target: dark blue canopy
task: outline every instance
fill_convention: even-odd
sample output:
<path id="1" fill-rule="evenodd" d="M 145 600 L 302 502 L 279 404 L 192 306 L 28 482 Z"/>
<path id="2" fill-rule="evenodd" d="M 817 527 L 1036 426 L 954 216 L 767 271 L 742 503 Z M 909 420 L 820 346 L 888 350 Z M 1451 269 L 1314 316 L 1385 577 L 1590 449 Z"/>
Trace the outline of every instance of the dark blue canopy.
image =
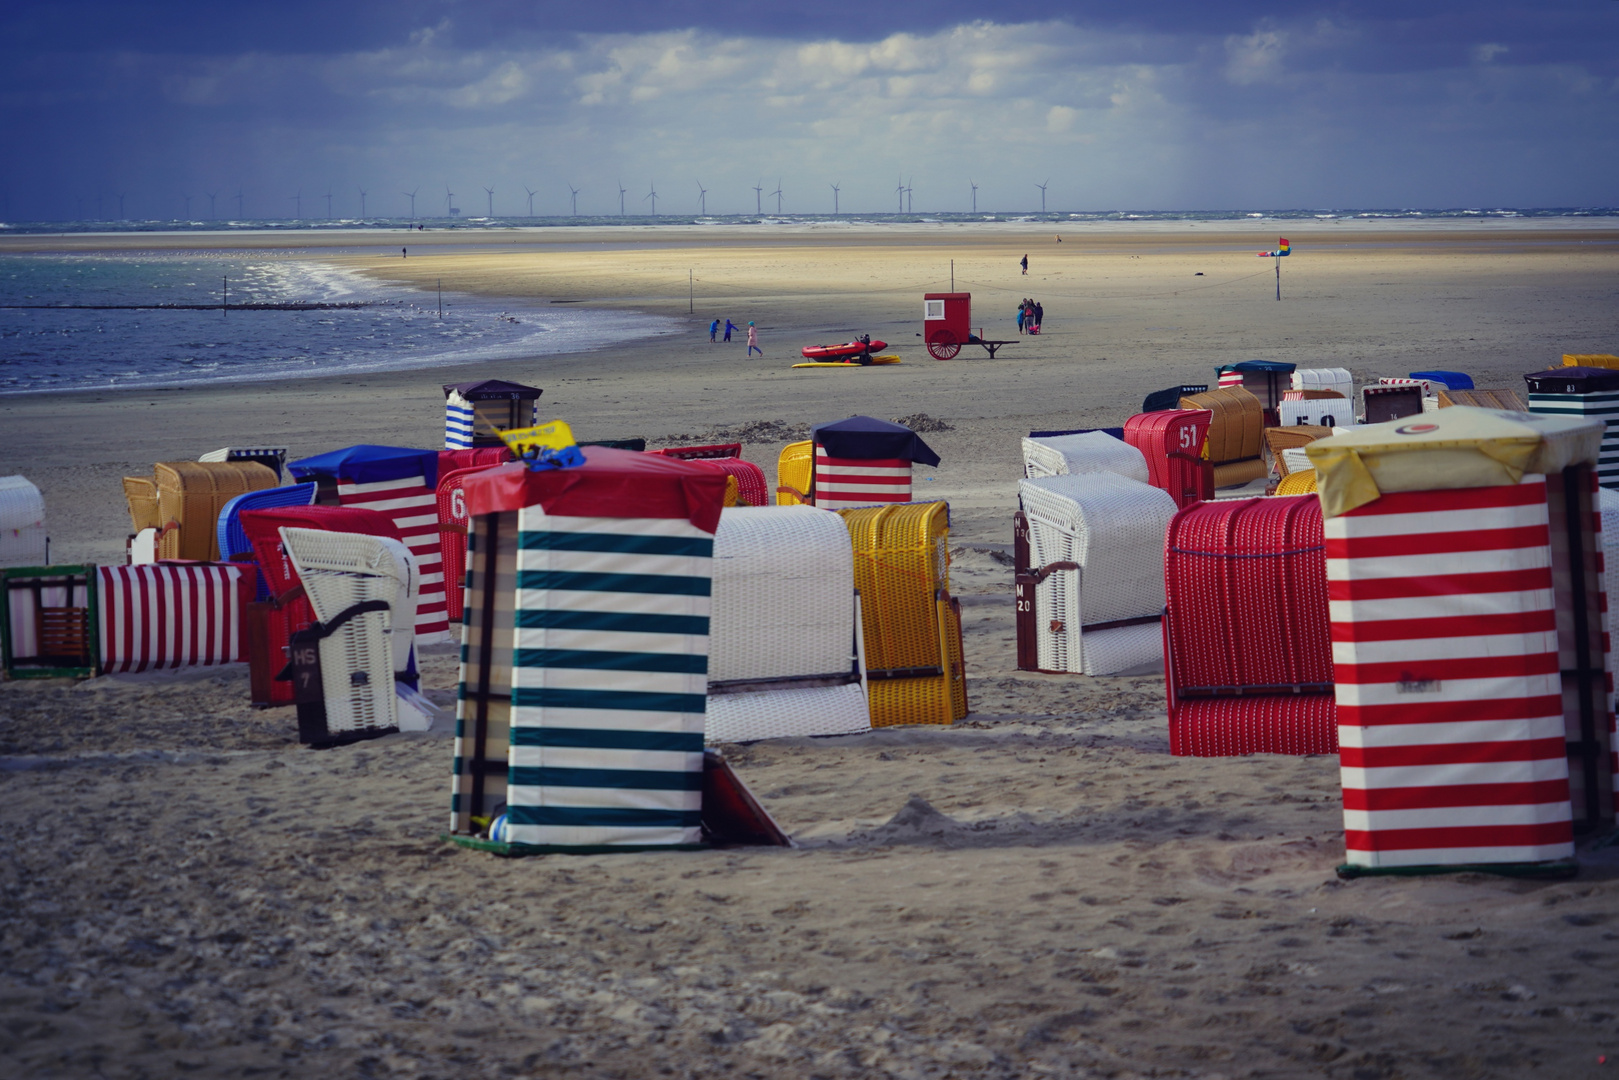
<path id="1" fill-rule="evenodd" d="M 443 390 L 447 398 L 451 392 L 455 392 L 468 401 L 493 400 L 537 400 L 544 392 L 539 388 L 496 379 L 486 379 L 477 381 L 454 384 L 443 384 Z"/>
<path id="2" fill-rule="evenodd" d="M 840 421 L 819 425 L 812 429 L 812 438 L 832 457 L 863 459 L 887 458 L 908 460 L 928 466 L 938 466 L 940 458 L 917 434 L 902 425 L 865 416 L 856 416 Z"/>
<path id="3" fill-rule="evenodd" d="M 1296 364 L 1278 361 L 1256 360 L 1248 360 L 1219 366 L 1216 372 L 1221 374 L 1229 372 L 1279 373 L 1286 374 L 1292 373 L 1296 368 Z"/>
<path id="4" fill-rule="evenodd" d="M 399 479 L 421 475 L 429 487 L 437 484 L 438 451 L 365 444 L 361 444 L 292 462 L 287 467 L 298 480 L 314 480 L 325 477 L 356 483 L 365 483 Z"/>
<path id="5" fill-rule="evenodd" d="M 1447 388 L 1453 390 L 1470 390 L 1475 388 L 1474 382 L 1467 374 L 1453 371 L 1431 370 L 1409 373 L 1410 378 L 1436 381 L 1444 383 Z"/>

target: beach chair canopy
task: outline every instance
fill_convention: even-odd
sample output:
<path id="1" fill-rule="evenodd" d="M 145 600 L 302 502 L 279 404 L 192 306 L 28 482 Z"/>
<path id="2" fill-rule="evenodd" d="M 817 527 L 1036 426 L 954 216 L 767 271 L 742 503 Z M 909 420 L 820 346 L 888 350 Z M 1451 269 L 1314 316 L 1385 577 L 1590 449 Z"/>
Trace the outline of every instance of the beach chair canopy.
<path id="1" fill-rule="evenodd" d="M 339 478 L 354 483 L 372 483 L 421 476 L 427 485 L 436 485 L 439 451 L 366 444 L 360 444 L 289 463 L 288 469 L 297 480 L 312 480 L 324 477 Z"/>
<path id="2" fill-rule="evenodd" d="M 1218 375 L 1223 375 L 1229 373 L 1259 373 L 1292 374 L 1296 368 L 1295 364 L 1286 362 L 1262 360 L 1249 360 L 1218 366 L 1216 370 Z"/>
<path id="3" fill-rule="evenodd" d="M 1524 474 L 1553 474 L 1574 463 L 1596 465 L 1604 431 L 1602 420 L 1537 414 L 1510 414 L 1464 406 L 1455 407 L 1358 429 L 1310 443 L 1305 449 L 1317 473 L 1324 513 L 1331 518 L 1394 492 L 1483 487 L 1517 483 Z"/>
<path id="4" fill-rule="evenodd" d="M 1561 394 L 1578 395 L 1619 390 L 1619 369 L 1574 366 L 1529 372 L 1523 376 L 1530 394 Z"/>
<path id="5" fill-rule="evenodd" d="M 1151 393 L 1144 398 L 1141 411 L 1145 413 L 1179 408 L 1182 397 L 1205 393 L 1209 388 L 1208 384 L 1182 384 Z"/>
<path id="6" fill-rule="evenodd" d="M 1408 374 L 1410 378 L 1443 384 L 1443 388 L 1455 390 L 1469 390 L 1474 389 L 1474 383 L 1470 376 L 1462 372 L 1439 370 L 1429 370 L 1427 371 L 1414 371 Z"/>
<path id="7" fill-rule="evenodd" d="M 866 416 L 855 416 L 840 421 L 819 425 L 812 429 L 812 439 L 832 457 L 860 459 L 878 458 L 901 459 L 936 467 L 941 459 L 916 433 L 902 425 Z"/>
<path id="8" fill-rule="evenodd" d="M 584 447 L 585 463 L 575 468 L 532 471 L 517 463 L 490 468 L 465 478 L 464 489 L 469 517 L 540 505 L 547 514 L 578 517 L 634 518 L 683 518 L 704 532 L 713 533 L 717 527 L 727 480 L 723 472 L 701 464 L 637 452 L 597 446 Z"/>
<path id="9" fill-rule="evenodd" d="M 487 379 L 477 381 L 443 385 L 443 391 L 448 399 L 453 393 L 470 402 L 497 400 L 537 400 L 543 393 L 543 389 L 498 379 Z"/>

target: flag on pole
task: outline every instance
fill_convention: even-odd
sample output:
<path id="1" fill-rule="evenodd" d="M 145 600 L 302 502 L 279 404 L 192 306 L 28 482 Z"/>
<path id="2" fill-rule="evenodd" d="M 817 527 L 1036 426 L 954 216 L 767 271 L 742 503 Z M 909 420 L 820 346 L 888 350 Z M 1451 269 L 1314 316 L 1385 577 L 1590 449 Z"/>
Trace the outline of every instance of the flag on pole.
<path id="1" fill-rule="evenodd" d="M 1256 253 L 1259 257 L 1281 257 L 1290 255 L 1290 242 L 1285 238 L 1279 238 L 1278 248 L 1270 251 L 1263 251 Z"/>

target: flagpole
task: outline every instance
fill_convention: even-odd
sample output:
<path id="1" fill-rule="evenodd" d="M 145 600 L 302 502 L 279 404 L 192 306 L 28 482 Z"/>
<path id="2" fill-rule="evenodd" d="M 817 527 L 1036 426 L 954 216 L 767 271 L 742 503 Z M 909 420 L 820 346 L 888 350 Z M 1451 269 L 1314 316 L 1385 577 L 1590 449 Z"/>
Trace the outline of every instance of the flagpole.
<path id="1" fill-rule="evenodd" d="M 1279 255 L 1273 252 L 1273 264 L 1275 268 L 1276 278 L 1276 300 L 1281 301 L 1280 286 L 1280 277 L 1279 270 L 1280 268 Z"/>

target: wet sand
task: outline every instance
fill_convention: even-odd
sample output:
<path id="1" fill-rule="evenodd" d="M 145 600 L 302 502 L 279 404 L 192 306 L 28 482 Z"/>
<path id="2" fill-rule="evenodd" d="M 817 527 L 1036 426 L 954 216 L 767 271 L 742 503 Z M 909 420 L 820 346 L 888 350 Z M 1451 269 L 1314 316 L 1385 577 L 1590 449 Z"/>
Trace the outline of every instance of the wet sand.
<path id="1" fill-rule="evenodd" d="M 1295 230 L 1276 302 L 1267 223 L 1253 228 L 1118 231 L 936 230 L 701 231 L 658 237 L 421 234 L 408 261 L 334 240 L 315 255 L 391 280 L 540 302 L 579 301 L 609 321 L 621 307 L 682 316 L 694 294 L 687 333 L 593 353 L 461 368 L 247 386 L 0 399 L 0 474 L 25 473 L 46 491 L 55 559 L 120 561 L 127 524 L 117 477 L 230 443 L 283 441 L 300 457 L 358 441 L 435 446 L 442 433 L 442 382 L 494 376 L 545 386 L 541 414 L 568 418 L 582 438 L 738 436 L 767 473 L 796 427 L 859 412 L 888 418 L 926 413 L 951 427 L 925 436 L 945 460 L 918 473 L 917 493 L 952 502 L 953 588 L 963 599 L 972 715 L 955 727 L 889 729 L 853 738 L 771 741 L 729 751 L 743 776 L 800 847 L 501 861 L 444 845 L 451 746 L 443 731 L 321 752 L 298 749 L 290 710 L 252 711 L 243 670 L 0 685 L 0 1001 L 0 1062 L 9 1076 L 74 1076 L 1517 1077 L 1602 1075 L 1597 1057 L 1619 1049 L 1619 854 L 1588 851 L 1575 881 L 1538 883 L 1475 875 L 1343 882 L 1337 762 L 1330 758 L 1183 759 L 1167 755 L 1162 679 L 1049 676 L 1014 671 L 1008 552 L 1021 436 L 1031 429 L 1119 425 L 1149 392 L 1247 357 L 1351 368 L 1360 380 L 1428 368 L 1459 368 L 1483 386 L 1522 387 L 1521 375 L 1570 353 L 1619 350 L 1619 236 L 1595 229 Z M 1046 334 L 937 363 L 917 346 L 922 292 L 949 288 L 950 259 L 989 335 L 1015 339 L 1014 306 L 1026 294 L 1046 304 Z M 898 344 L 903 365 L 854 371 L 790 371 L 798 346 L 844 340 L 859 330 Z M 706 339 L 713 316 L 760 323 L 764 361 Z M 441 703 L 454 700 L 454 651 L 426 656 L 423 682 Z"/>

